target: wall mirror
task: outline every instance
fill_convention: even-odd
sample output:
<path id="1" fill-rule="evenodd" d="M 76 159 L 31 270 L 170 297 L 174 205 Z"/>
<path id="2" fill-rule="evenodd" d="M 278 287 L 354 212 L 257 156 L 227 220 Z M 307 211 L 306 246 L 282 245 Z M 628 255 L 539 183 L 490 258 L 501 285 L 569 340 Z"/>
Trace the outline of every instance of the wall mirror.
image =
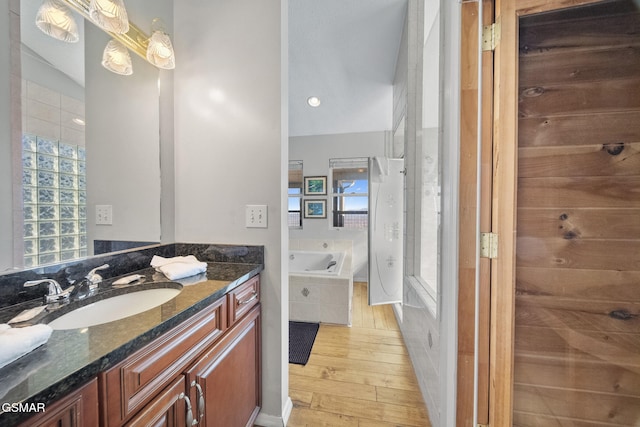
<path id="1" fill-rule="evenodd" d="M 131 52 L 133 74 L 125 76 L 113 73 L 101 65 L 104 48 L 112 37 L 74 12 L 79 32 L 78 43 L 66 43 L 47 36 L 36 27 L 35 18 L 42 1 L 23 0 L 12 2 L 12 19 L 19 15 L 19 26 L 14 20 L 10 38 L 14 51 L 11 62 L 13 86 L 19 81 L 21 91 L 12 90 L 11 115 L 11 146 L 0 145 L 1 155 L 12 157 L 11 195 L 1 194 L 10 203 L 2 204 L 2 221 L 12 217 L 12 227 L 3 226 L 3 230 L 11 229 L 13 238 L 9 249 L 6 243 L 0 251 L 0 272 L 77 259 L 126 247 L 122 242 L 154 243 L 160 241 L 160 88 L 162 72 Z M 130 21 L 149 33 L 154 17 L 171 23 L 171 1 L 127 0 L 126 5 Z M 16 120 L 16 110 L 20 111 L 21 120 Z M 94 244 L 98 241 L 107 243 L 99 247 Z M 18 44 L 20 54 L 14 54 Z"/>

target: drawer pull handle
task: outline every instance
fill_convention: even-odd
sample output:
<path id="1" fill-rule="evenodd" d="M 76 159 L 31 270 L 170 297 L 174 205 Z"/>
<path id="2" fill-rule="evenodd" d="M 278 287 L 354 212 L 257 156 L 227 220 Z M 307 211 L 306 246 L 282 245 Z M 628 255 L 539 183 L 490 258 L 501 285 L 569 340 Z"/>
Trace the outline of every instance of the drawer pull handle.
<path id="1" fill-rule="evenodd" d="M 199 421 L 194 420 L 191 403 L 189 398 L 183 393 L 179 394 L 179 399 L 183 399 L 185 400 L 186 408 L 186 419 L 185 417 L 186 426 L 193 426 L 199 423 L 197 422 Z"/>
<path id="2" fill-rule="evenodd" d="M 199 418 L 199 420 L 203 418 L 205 411 L 205 405 L 204 394 L 202 389 L 200 385 L 195 380 L 191 382 L 191 387 L 196 387 L 197 391 L 197 407 Z"/>
<path id="3" fill-rule="evenodd" d="M 252 296 L 248 299 L 243 301 L 238 300 L 237 302 L 237 306 L 245 305 L 258 298 L 258 293 L 256 292 L 254 292 Z"/>

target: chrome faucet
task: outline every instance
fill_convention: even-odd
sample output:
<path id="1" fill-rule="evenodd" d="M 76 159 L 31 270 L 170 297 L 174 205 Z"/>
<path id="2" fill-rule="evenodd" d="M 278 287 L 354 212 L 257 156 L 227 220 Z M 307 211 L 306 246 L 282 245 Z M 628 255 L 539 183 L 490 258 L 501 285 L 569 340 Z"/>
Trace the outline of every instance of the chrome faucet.
<path id="1" fill-rule="evenodd" d="M 103 279 L 101 275 L 97 273 L 97 271 L 102 270 L 103 270 L 110 267 L 108 263 L 103 265 L 95 268 L 90 271 L 85 277 L 88 280 L 89 284 L 89 289 L 91 290 L 95 290 L 98 286 L 98 284 L 102 282 Z"/>
<path id="2" fill-rule="evenodd" d="M 56 280 L 52 279 L 43 279 L 41 280 L 34 280 L 25 282 L 23 286 L 28 287 L 35 286 L 44 283 L 48 283 L 48 294 L 44 296 L 44 303 L 46 304 L 68 300 L 71 293 L 75 286 L 71 286 L 64 290 L 62 289 L 60 285 Z"/>

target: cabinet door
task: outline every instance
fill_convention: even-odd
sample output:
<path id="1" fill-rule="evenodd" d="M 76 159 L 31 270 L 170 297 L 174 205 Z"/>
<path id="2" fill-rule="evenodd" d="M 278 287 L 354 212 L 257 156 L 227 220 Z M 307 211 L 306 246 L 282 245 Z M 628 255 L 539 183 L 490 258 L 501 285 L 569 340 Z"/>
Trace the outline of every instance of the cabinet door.
<path id="1" fill-rule="evenodd" d="M 185 380 L 184 376 L 180 376 L 149 404 L 144 409 L 125 425 L 128 427 L 139 427 L 143 426 L 147 427 L 151 426 L 156 427 L 180 427 L 192 425 L 193 415 L 190 402 L 185 395 Z"/>
<path id="2" fill-rule="evenodd" d="M 193 406 L 194 414 L 200 425 L 210 427 L 232 427 L 251 426 L 259 411 L 261 402 L 260 390 L 261 386 L 260 357 L 260 305 L 257 305 L 247 314 L 217 343 L 212 346 L 187 372 L 187 379 Z"/>
<path id="3" fill-rule="evenodd" d="M 78 390 L 46 407 L 46 412 L 40 415 L 36 415 L 19 426 L 23 427 L 93 427 L 98 425 L 98 397 L 97 380 L 94 379 Z"/>

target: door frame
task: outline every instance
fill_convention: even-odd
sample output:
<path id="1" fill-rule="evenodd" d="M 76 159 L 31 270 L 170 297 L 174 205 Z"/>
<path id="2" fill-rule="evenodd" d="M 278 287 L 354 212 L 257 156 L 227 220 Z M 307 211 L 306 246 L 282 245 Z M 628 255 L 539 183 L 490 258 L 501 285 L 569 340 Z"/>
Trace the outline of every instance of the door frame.
<path id="1" fill-rule="evenodd" d="M 518 23 L 521 16 L 599 2 L 600 0 L 496 0 L 495 7 L 496 20 L 500 25 L 501 36 L 494 53 L 493 158 L 493 180 L 491 228 L 493 232 L 498 234 L 498 257 L 491 260 L 490 343 L 490 356 L 489 425 L 499 427 L 512 425 L 513 395 L 513 377 L 515 294 L 516 228 L 517 193 L 518 83 Z"/>

